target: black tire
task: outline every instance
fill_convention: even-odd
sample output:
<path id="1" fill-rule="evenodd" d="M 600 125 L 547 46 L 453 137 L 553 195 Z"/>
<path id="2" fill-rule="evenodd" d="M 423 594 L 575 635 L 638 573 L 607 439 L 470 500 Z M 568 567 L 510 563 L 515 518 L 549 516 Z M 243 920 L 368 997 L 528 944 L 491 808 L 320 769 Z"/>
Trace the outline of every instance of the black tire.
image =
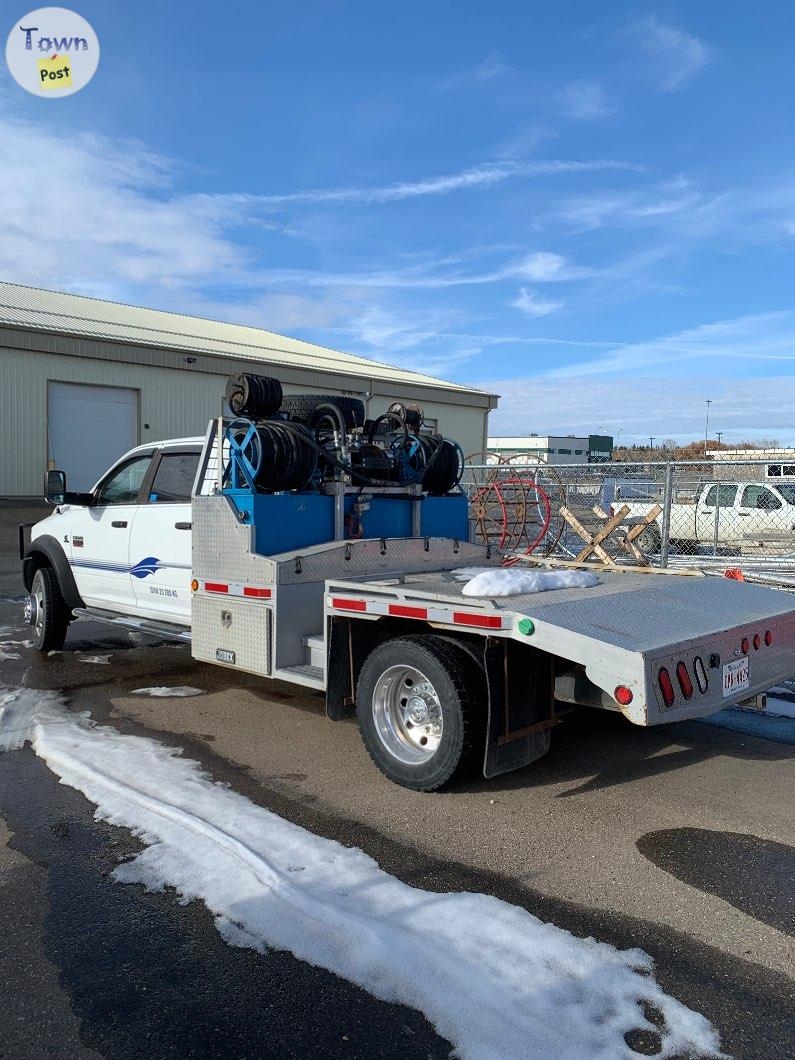
<path id="1" fill-rule="evenodd" d="M 331 405 L 338 409 L 342 415 L 347 429 L 359 428 L 364 424 L 365 416 L 365 409 L 364 404 L 360 399 L 346 396 L 314 394 L 287 394 L 282 397 L 281 411 L 289 413 L 292 418 L 299 420 L 314 428 L 319 418 L 319 414 L 314 414 L 317 407 L 321 405 Z"/>
<path id="2" fill-rule="evenodd" d="M 482 760 L 486 726 L 486 690 L 484 673 L 469 653 L 453 641 L 432 635 L 398 637 L 379 645 L 367 658 L 360 672 L 357 690 L 357 719 L 362 739 L 371 758 L 380 771 L 394 783 L 417 791 L 430 792 L 472 773 Z M 390 698 L 383 691 L 391 683 L 394 696 L 412 683 L 401 683 L 400 676 L 403 666 L 408 671 L 417 672 L 430 683 L 441 717 L 441 733 L 437 747 L 430 751 L 413 746 L 405 739 L 406 730 L 401 727 L 384 735 L 384 709 L 377 706 L 377 699 Z"/>
<path id="3" fill-rule="evenodd" d="M 661 551 L 662 541 L 660 529 L 656 522 L 652 522 L 641 532 L 635 540 L 636 546 L 646 555 L 652 555 L 657 554 Z"/>
<path id="4" fill-rule="evenodd" d="M 227 382 L 225 394 L 226 400 L 233 415 L 247 417 L 256 419 L 272 415 L 279 410 L 282 399 L 282 387 L 278 379 L 247 373 L 230 376 Z"/>
<path id="5" fill-rule="evenodd" d="M 44 566 L 37 569 L 34 575 L 31 587 L 31 597 L 35 602 L 35 612 L 32 624 L 34 645 L 40 651 L 60 650 L 63 646 L 71 614 L 62 597 L 56 574 L 51 567 Z"/>

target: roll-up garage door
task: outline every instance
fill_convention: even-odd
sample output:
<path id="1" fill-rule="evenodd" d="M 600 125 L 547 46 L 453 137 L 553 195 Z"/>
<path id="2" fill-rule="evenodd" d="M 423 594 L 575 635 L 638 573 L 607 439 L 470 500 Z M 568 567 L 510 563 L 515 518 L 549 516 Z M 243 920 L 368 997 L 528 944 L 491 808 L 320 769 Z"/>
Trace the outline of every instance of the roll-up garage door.
<path id="1" fill-rule="evenodd" d="M 134 389 L 56 382 L 51 381 L 48 386 L 48 455 L 56 467 L 67 472 L 67 489 L 84 492 L 91 488 L 103 472 L 120 456 L 138 443 L 138 391 Z"/>

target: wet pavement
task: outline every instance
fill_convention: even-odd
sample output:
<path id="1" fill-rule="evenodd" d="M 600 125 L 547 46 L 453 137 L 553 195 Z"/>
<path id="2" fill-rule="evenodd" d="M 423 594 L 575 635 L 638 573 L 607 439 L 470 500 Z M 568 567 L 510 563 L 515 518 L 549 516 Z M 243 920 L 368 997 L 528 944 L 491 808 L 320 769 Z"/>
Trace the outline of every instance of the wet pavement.
<path id="1" fill-rule="evenodd" d="M 427 890 L 470 890 L 493 894 L 575 933 L 651 953 L 661 987 L 713 1021 L 728 1053 L 745 1058 L 783 1058 L 792 1056 L 792 830 L 793 750 L 790 742 L 698 723 L 639 730 L 613 714 L 579 711 L 555 732 L 550 755 L 519 773 L 428 797 L 396 788 L 374 771 L 351 721 L 334 724 L 325 719 L 321 697 L 299 688 L 193 663 L 188 649 L 83 623 L 71 627 L 64 653 L 43 657 L 22 643 L 28 638 L 20 619 L 22 592 L 14 550 L 18 512 L 0 509 L 0 637 L 12 658 L 0 659 L 0 685 L 59 690 L 73 710 L 87 710 L 100 721 L 183 748 L 210 773 L 257 803 L 321 835 L 364 849 L 388 872 Z M 57 780 L 29 749 L 0 755 L 0 1057 L 208 1057 L 233 1056 L 445 1057 L 450 1048 L 419 1013 L 379 1001 L 345 981 L 283 953 L 262 954 L 226 945 L 201 902 L 180 905 L 175 895 L 112 882 L 111 870 L 141 847 L 128 831 L 94 821 L 92 804 Z M 131 696 L 132 689 L 154 685 L 193 685 L 204 694 L 183 700 Z M 632 1039 L 639 1052 L 654 1052 L 654 1035 Z M 107 664 L 84 661 L 107 654 Z"/>

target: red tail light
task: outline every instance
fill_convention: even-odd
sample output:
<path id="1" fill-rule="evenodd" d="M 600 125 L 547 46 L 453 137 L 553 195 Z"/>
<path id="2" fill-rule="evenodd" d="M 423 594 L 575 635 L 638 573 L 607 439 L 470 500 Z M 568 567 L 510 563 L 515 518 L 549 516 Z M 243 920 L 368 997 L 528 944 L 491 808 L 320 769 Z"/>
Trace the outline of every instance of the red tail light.
<path id="1" fill-rule="evenodd" d="M 693 694 L 693 686 L 685 663 L 681 660 L 677 665 L 676 671 L 679 685 L 685 698 L 689 700 Z"/>
<path id="2" fill-rule="evenodd" d="M 772 645 L 773 641 L 773 635 L 771 630 L 766 630 L 764 637 L 765 645 L 768 646 Z"/>
<path id="3" fill-rule="evenodd" d="M 666 706 L 669 707 L 673 704 L 675 695 L 670 676 L 666 668 L 662 667 L 659 671 L 658 676 L 658 681 L 663 697 Z"/>
<path id="4" fill-rule="evenodd" d="M 633 699 L 633 692 L 626 686 L 621 685 L 616 687 L 614 694 L 616 701 L 621 705 L 629 705 Z"/>
<path id="5" fill-rule="evenodd" d="M 753 636 L 753 646 L 755 650 L 759 650 L 761 643 L 761 637 L 758 633 Z"/>
<path id="6" fill-rule="evenodd" d="M 748 637 L 743 637 L 741 644 L 741 649 L 743 653 L 747 655 L 750 649 L 750 642 Z"/>

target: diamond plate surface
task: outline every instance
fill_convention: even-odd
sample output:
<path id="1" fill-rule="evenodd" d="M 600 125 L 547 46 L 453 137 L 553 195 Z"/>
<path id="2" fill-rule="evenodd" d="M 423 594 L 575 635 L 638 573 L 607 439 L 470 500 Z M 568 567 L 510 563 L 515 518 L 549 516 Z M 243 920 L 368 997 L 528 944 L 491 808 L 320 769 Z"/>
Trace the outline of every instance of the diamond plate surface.
<path id="1" fill-rule="evenodd" d="M 275 560 L 279 569 L 279 580 L 283 585 L 306 581 L 323 581 L 333 578 L 353 578 L 380 574 L 385 577 L 409 573 L 429 572 L 463 566 L 488 563 L 485 546 L 459 541 L 456 547 L 451 539 L 437 538 L 387 538 L 382 546 L 380 538 L 345 542 L 332 542 L 292 553 L 286 553 Z"/>
<path id="2" fill-rule="evenodd" d="M 192 599 L 192 654 L 194 658 L 218 665 L 227 665 L 231 668 L 269 676 L 271 663 L 270 642 L 271 608 L 261 602 L 195 593 Z M 233 651 L 235 655 L 235 664 L 220 663 L 216 655 L 218 649 Z"/>
<path id="3" fill-rule="evenodd" d="M 219 580 L 267 584 L 275 582 L 276 566 L 273 561 L 250 551 L 253 531 L 251 527 L 240 523 L 232 506 L 224 495 L 194 497 L 193 504 L 192 557 L 193 576 L 200 579 Z"/>

